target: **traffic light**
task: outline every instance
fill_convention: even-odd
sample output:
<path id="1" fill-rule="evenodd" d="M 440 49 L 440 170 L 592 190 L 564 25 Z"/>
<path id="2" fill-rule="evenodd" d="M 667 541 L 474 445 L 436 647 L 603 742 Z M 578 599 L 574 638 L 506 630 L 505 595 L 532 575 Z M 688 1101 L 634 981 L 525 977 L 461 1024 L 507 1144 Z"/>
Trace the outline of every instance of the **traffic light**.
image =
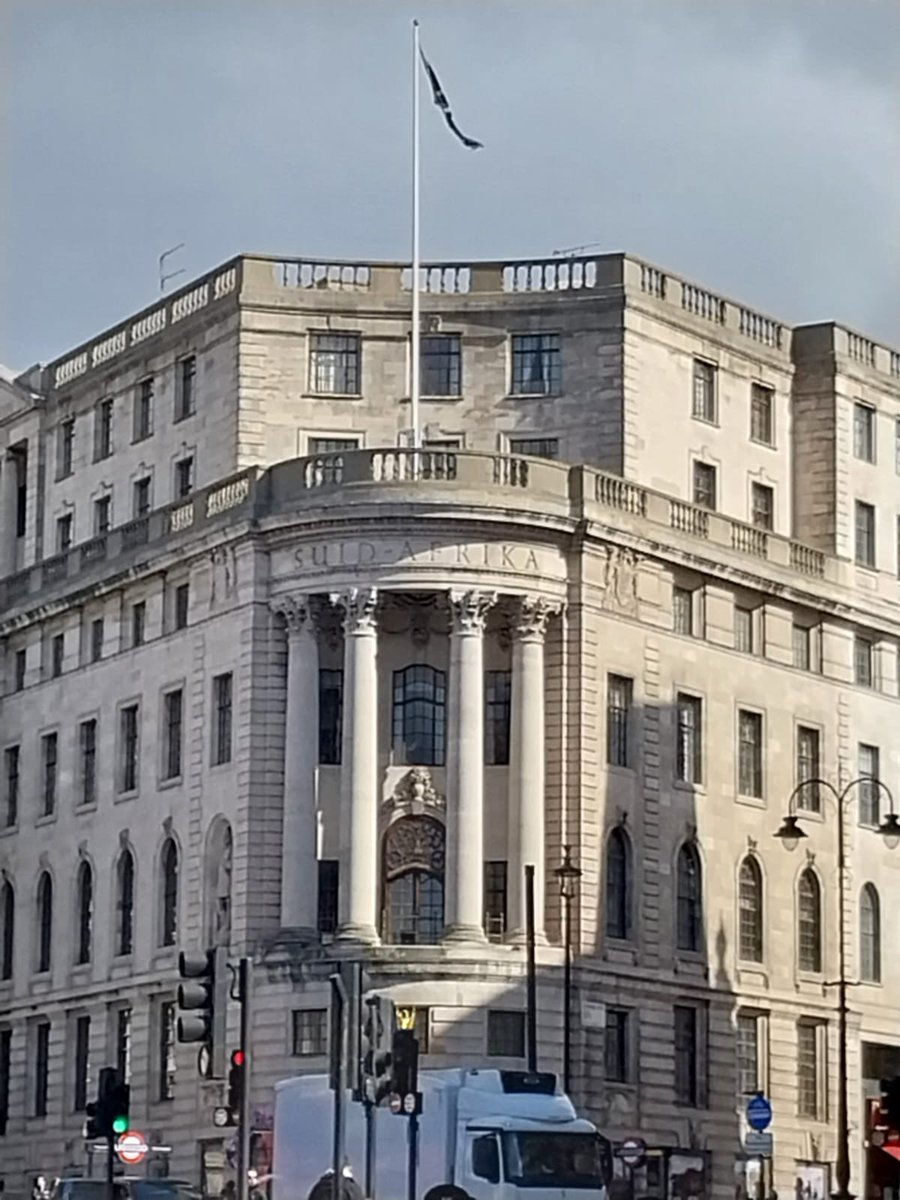
<path id="1" fill-rule="evenodd" d="M 130 1087 L 120 1077 L 116 1068 L 102 1068 L 99 1075 L 97 1100 L 86 1105 L 86 1135 L 88 1139 L 112 1138 L 127 1132 L 129 1127 Z"/>
<path id="2" fill-rule="evenodd" d="M 363 1097 L 371 1103 L 379 1104 L 391 1093 L 391 1048 L 395 1025 L 395 1010 L 393 1002 L 388 996 L 372 995 L 365 998 L 359 1050 Z"/>
<path id="3" fill-rule="evenodd" d="M 890 1079 L 883 1079 L 880 1084 L 882 1093 L 881 1106 L 885 1114 L 889 1128 L 900 1132 L 900 1075 Z"/>
<path id="4" fill-rule="evenodd" d="M 227 1108 L 234 1118 L 238 1118 L 240 1113 L 244 1089 L 246 1058 L 244 1050 L 236 1050 L 232 1052 L 228 1080 Z"/>
<path id="5" fill-rule="evenodd" d="M 210 1054 L 207 1077 L 221 1078 L 224 1073 L 228 986 L 227 950 L 223 946 L 200 953 L 179 952 L 179 975 L 183 982 L 179 985 L 177 999 L 180 1012 L 177 1022 L 177 1040 L 182 1043 L 202 1043 Z"/>
<path id="6" fill-rule="evenodd" d="M 409 1028 L 399 1028 L 394 1031 L 392 1043 L 392 1059 L 390 1092 L 403 1098 L 418 1091 L 417 1084 L 419 1044 L 413 1030 Z"/>

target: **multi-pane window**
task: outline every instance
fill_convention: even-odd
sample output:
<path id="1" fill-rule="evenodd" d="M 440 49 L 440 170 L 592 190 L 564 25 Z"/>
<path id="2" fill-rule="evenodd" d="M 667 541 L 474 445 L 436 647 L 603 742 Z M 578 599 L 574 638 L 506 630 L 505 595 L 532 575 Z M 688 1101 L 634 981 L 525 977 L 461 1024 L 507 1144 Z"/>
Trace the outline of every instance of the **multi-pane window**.
<path id="1" fill-rule="evenodd" d="M 39 881 L 37 892 L 37 943 L 36 968 L 39 973 L 49 971 L 52 959 L 53 911 L 53 885 L 49 872 L 44 871 Z"/>
<path id="2" fill-rule="evenodd" d="M 83 1112 L 87 1103 L 90 1069 L 89 1055 L 90 1045 L 90 1015 L 79 1015 L 75 1021 L 73 1097 L 73 1112 Z"/>
<path id="3" fill-rule="evenodd" d="M 120 856 L 116 874 L 116 954 L 120 956 L 129 956 L 133 950 L 134 926 L 134 857 L 130 850 L 125 849 Z"/>
<path id="4" fill-rule="evenodd" d="M 694 418 L 714 423 L 717 418 L 717 408 L 716 367 L 708 362 L 694 359 L 693 368 L 693 393 L 692 414 Z"/>
<path id="5" fill-rule="evenodd" d="M 178 880 L 179 870 L 178 851 L 174 840 L 170 837 L 164 843 L 160 857 L 161 906 L 159 936 L 160 945 L 164 947 L 174 946 L 176 941 L 178 919 Z"/>
<path id="6" fill-rule="evenodd" d="M 710 464 L 695 461 L 693 465 L 693 502 L 697 505 L 712 510 L 716 509 L 717 481 L 717 469 Z"/>
<path id="7" fill-rule="evenodd" d="M 420 386 L 421 394 L 426 397 L 453 397 L 461 395 L 461 340 L 458 334 L 432 335 L 420 337 Z"/>
<path id="8" fill-rule="evenodd" d="M 177 461 L 175 465 L 175 499 L 183 499 L 188 497 L 194 489 L 194 455 L 188 455 Z"/>
<path id="9" fill-rule="evenodd" d="M 58 735 L 55 731 L 42 736 L 41 740 L 42 804 L 41 816 L 50 816 L 55 812 L 57 800 L 58 778 Z"/>
<path id="10" fill-rule="evenodd" d="M 339 873 L 339 861 L 320 859 L 318 863 L 317 914 L 317 931 L 322 934 L 335 934 L 338 925 Z"/>
<path id="11" fill-rule="evenodd" d="M 823 1118 L 822 1055 L 825 1027 L 820 1023 L 804 1020 L 797 1024 L 797 1084 L 798 1116 L 818 1120 Z"/>
<path id="12" fill-rule="evenodd" d="M 857 564 L 872 568 L 876 566 L 876 511 L 874 506 L 866 502 L 855 501 L 855 560 Z"/>
<path id="13" fill-rule="evenodd" d="M 135 519 L 143 517 L 149 513 L 151 506 L 151 478 L 147 476 L 135 480 L 133 484 L 133 515 Z"/>
<path id="14" fill-rule="evenodd" d="M 762 875 L 758 862 L 749 854 L 741 863 L 739 875 L 739 956 L 742 961 L 760 963 L 763 959 L 763 886 Z"/>
<path id="15" fill-rule="evenodd" d="M 89 862 L 83 859 L 79 865 L 76 880 L 77 934 L 75 965 L 85 965 L 91 961 L 93 942 L 94 891 L 93 871 Z"/>
<path id="16" fill-rule="evenodd" d="M 232 753 L 233 708 L 233 675 L 229 672 L 218 675 L 213 678 L 213 702 L 212 765 L 217 766 L 231 763 Z"/>
<path id="17" fill-rule="evenodd" d="M 152 377 L 147 377 L 139 383 L 134 403 L 133 440 L 138 441 L 151 437 L 153 430 L 153 415 L 154 381 Z"/>
<path id="18" fill-rule="evenodd" d="M 860 972 L 862 980 L 872 983 L 881 983 L 881 936 L 880 903 L 877 891 L 872 883 L 867 883 L 861 891 L 859 908 L 860 962 Z"/>
<path id="19" fill-rule="evenodd" d="M 443 765 L 445 754 L 446 704 L 445 673 L 424 664 L 415 664 L 393 673 L 393 744 L 396 763 L 412 765 Z"/>
<path id="20" fill-rule="evenodd" d="M 57 470 L 56 479 L 62 479 L 68 477 L 73 473 L 73 461 L 75 430 L 75 420 L 73 416 L 62 421 L 58 427 L 57 434 Z"/>
<path id="21" fill-rule="evenodd" d="M 20 792 L 20 745 L 14 745 L 6 748 L 4 752 L 4 805 L 5 809 L 3 826 L 7 828 L 14 827 L 18 823 Z"/>
<path id="22" fill-rule="evenodd" d="M 65 644 L 65 638 L 63 632 L 53 636 L 51 643 L 51 678 L 58 678 L 63 672 Z"/>
<path id="23" fill-rule="evenodd" d="M 801 875 L 798 884 L 798 962 L 801 970 L 817 974 L 821 973 L 822 961 L 821 890 L 817 876 L 811 868 L 806 868 Z"/>
<path id="24" fill-rule="evenodd" d="M 355 334 L 312 333 L 310 339 L 309 386 L 311 392 L 323 394 L 356 395 L 360 394 L 360 336 Z"/>
<path id="25" fill-rule="evenodd" d="M 738 1092 L 738 1097 L 745 1097 L 756 1094 L 762 1087 L 759 1049 L 759 1015 L 750 1013 L 738 1013 L 736 1020 L 736 1057 Z"/>
<path id="26" fill-rule="evenodd" d="M 751 522 L 754 526 L 768 530 L 773 529 L 774 519 L 774 490 L 771 486 L 753 481 L 751 485 Z"/>
<path id="27" fill-rule="evenodd" d="M 629 767 L 629 720 L 632 703 L 633 689 L 633 682 L 630 678 L 610 673 L 607 678 L 607 762 L 611 765 L 622 767 Z"/>
<path id="28" fill-rule="evenodd" d="M 484 870 L 484 919 L 485 931 L 490 941 L 500 941 L 507 930 L 508 865 L 506 860 L 485 861 Z"/>
<path id="29" fill-rule="evenodd" d="M 15 938 L 15 894 L 12 884 L 9 880 L 5 880 L 0 886 L 0 980 L 4 981 L 11 980 L 13 973 Z"/>
<path id="30" fill-rule="evenodd" d="M 693 1005 L 675 1005 L 674 1010 L 674 1049 L 675 1099 L 679 1103 L 697 1107 L 705 1104 L 705 1091 L 703 1075 L 705 1052 L 701 1062 L 701 1051 L 705 1049 L 701 1044 L 701 1011 Z"/>
<path id="31" fill-rule="evenodd" d="M 688 636 L 694 636 L 695 629 L 694 612 L 694 593 L 691 589 L 675 586 L 673 590 L 673 627 L 675 632 Z"/>
<path id="32" fill-rule="evenodd" d="M 797 803 L 799 808 L 811 812 L 819 813 L 821 809 L 821 798 L 819 785 L 816 781 L 820 778 L 820 732 L 817 728 L 806 726 L 798 726 L 796 736 L 796 785 L 806 784 L 797 793 Z"/>
<path id="33" fill-rule="evenodd" d="M 698 851 L 692 843 L 685 843 L 680 849 L 676 866 L 676 944 L 679 951 L 700 952 L 703 948 L 702 874 Z"/>
<path id="34" fill-rule="evenodd" d="M 328 1010 L 324 1008 L 293 1010 L 292 1015 L 292 1055 L 302 1057 L 325 1056 L 328 1051 Z"/>
<path id="35" fill-rule="evenodd" d="M 700 698 L 679 692 L 676 701 L 676 777 L 679 781 L 692 784 L 702 783 L 703 770 L 702 737 L 702 702 Z"/>
<path id="36" fill-rule="evenodd" d="M 738 710 L 738 739 L 739 743 L 738 766 L 738 791 L 743 795 L 758 798 L 763 798 L 763 720 L 761 714 L 746 710 Z"/>
<path id="37" fill-rule="evenodd" d="M 163 1001 L 158 1005 L 156 1099 L 161 1102 L 174 1099 L 176 1070 L 176 1004 L 172 1001 Z"/>
<path id="38" fill-rule="evenodd" d="M 537 334 L 512 335 L 512 394 L 517 395 L 550 395 L 560 393 L 562 384 L 561 373 L 561 350 L 559 334 L 541 333 Z"/>
<path id="39" fill-rule="evenodd" d="M 111 521 L 111 495 L 104 495 L 95 499 L 93 511 L 94 513 L 94 532 L 95 536 L 102 536 L 109 532 Z"/>
<path id="40" fill-rule="evenodd" d="M 434 944 L 439 942 L 444 923 L 444 890 L 442 878 L 427 870 L 415 868 L 403 872 L 389 880 L 385 889 L 382 936 L 385 942 L 401 945 Z"/>
<path id="41" fill-rule="evenodd" d="M 193 415 L 195 411 L 196 393 L 196 381 L 197 363 L 196 356 L 192 355 L 178 361 L 176 392 L 175 421 L 181 421 Z"/>
<path id="42" fill-rule="evenodd" d="M 97 745 L 98 723 L 96 718 L 88 718 L 79 724 L 79 789 L 78 802 L 83 805 L 93 804 L 97 797 Z"/>
<path id="43" fill-rule="evenodd" d="M 810 671 L 813 665 L 812 654 L 812 631 L 810 627 L 794 623 L 792 629 L 792 648 L 793 666 L 799 670 Z"/>
<path id="44" fill-rule="evenodd" d="M 509 453 L 555 460 L 559 458 L 559 438 L 548 438 L 510 438 L 508 443 Z"/>
<path id="45" fill-rule="evenodd" d="M 752 441 L 767 445 L 772 445 L 774 440 L 773 433 L 774 389 L 755 383 L 751 387 L 751 412 L 750 435 Z"/>
<path id="46" fill-rule="evenodd" d="M 485 678 L 485 760 L 488 765 L 507 765 L 510 760 L 511 684 L 511 671 L 487 671 Z"/>
<path id="47" fill-rule="evenodd" d="M 734 637 L 735 649 L 743 653 L 751 654 L 755 652 L 754 640 L 754 609 L 736 606 L 734 612 Z"/>
<path id="48" fill-rule="evenodd" d="M 325 765 L 338 765 L 341 761 L 343 690 L 343 672 L 339 669 L 319 669 L 319 763 Z"/>
<path id="49" fill-rule="evenodd" d="M 166 693 L 163 700 L 163 779 L 170 780 L 180 777 L 182 772 L 183 716 L 183 690 L 180 688 Z"/>
<path id="50" fill-rule="evenodd" d="M 872 406 L 858 402 L 854 404 L 853 422 L 854 444 L 854 456 L 859 460 L 871 463 L 875 463 L 875 423 L 876 411 Z"/>
<path id="51" fill-rule="evenodd" d="M 345 438 L 334 438 L 310 437 L 308 441 L 307 452 L 310 456 L 330 454 L 339 454 L 345 452 L 351 452 L 359 448 L 359 438 L 355 437 Z M 335 479 L 328 482 L 336 482 L 339 480 Z"/>
<path id="52" fill-rule="evenodd" d="M 90 659 L 92 663 L 98 662 L 102 659 L 104 638 L 104 622 L 102 617 L 93 620 L 91 624 L 90 639 Z"/>
<path id="53" fill-rule="evenodd" d="M 8 1028 L 0 1029 L 0 1137 L 6 1136 L 10 1107 L 12 1030 Z"/>
<path id="54" fill-rule="evenodd" d="M 26 649 L 19 649 L 15 652 L 14 665 L 14 690 L 17 692 L 24 690 L 26 680 L 27 666 L 27 653 Z"/>
<path id="55" fill-rule="evenodd" d="M 112 441 L 113 417 L 114 402 L 110 397 L 100 401 L 96 406 L 94 412 L 94 461 L 99 461 L 110 456 L 113 450 Z"/>
<path id="56" fill-rule="evenodd" d="M 525 1013 L 520 1011 L 496 1009 L 487 1011 L 487 1056 L 522 1058 L 525 1052 Z"/>
<path id="57" fill-rule="evenodd" d="M 611 939 L 628 940 L 631 932 L 631 847 L 627 836 L 621 828 L 614 828 L 608 837 L 606 857 L 606 936 Z"/>
<path id="58" fill-rule="evenodd" d="M 38 1117 L 46 1117 L 48 1109 L 49 1066 L 49 1056 L 51 1025 L 49 1021 L 39 1021 L 33 1028 L 34 1045 L 33 1116 Z"/>
<path id="59" fill-rule="evenodd" d="M 130 704 L 120 709 L 120 734 L 119 792 L 124 793 L 135 791 L 138 785 L 139 763 L 139 704 Z"/>
<path id="60" fill-rule="evenodd" d="M 115 1017 L 115 1065 L 124 1082 L 130 1083 L 131 1077 L 131 1045 L 132 1023 L 132 1011 L 130 1007 L 123 1007 L 116 1010 Z"/>
<path id="61" fill-rule="evenodd" d="M 605 1077 L 607 1082 L 627 1083 L 632 1082 L 632 1071 L 630 1038 L 631 1030 L 631 1010 L 624 1008 L 607 1006 L 604 1040 L 604 1055 Z"/>
<path id="62" fill-rule="evenodd" d="M 56 529 L 57 553 L 65 553 L 69 551 L 73 543 L 73 536 L 74 518 L 72 512 L 68 512 L 57 518 Z"/>
<path id="63" fill-rule="evenodd" d="M 134 649 L 143 645 L 145 641 L 146 631 L 146 602 L 142 600 L 133 604 L 131 610 L 131 644 Z"/>
<path id="64" fill-rule="evenodd" d="M 854 678 L 857 685 L 871 688 L 874 684 L 874 643 L 867 637 L 857 634 L 854 640 Z"/>
<path id="65" fill-rule="evenodd" d="M 174 629 L 178 631 L 186 628 L 188 623 L 190 596 L 190 586 L 188 582 L 177 585 L 174 592 Z"/>
<path id="66" fill-rule="evenodd" d="M 858 784 L 858 818 L 861 825 L 876 827 L 879 822 L 880 798 L 881 787 L 878 782 L 880 778 L 880 752 L 878 747 L 870 744 L 858 743 L 858 762 L 857 775 L 863 781 Z"/>

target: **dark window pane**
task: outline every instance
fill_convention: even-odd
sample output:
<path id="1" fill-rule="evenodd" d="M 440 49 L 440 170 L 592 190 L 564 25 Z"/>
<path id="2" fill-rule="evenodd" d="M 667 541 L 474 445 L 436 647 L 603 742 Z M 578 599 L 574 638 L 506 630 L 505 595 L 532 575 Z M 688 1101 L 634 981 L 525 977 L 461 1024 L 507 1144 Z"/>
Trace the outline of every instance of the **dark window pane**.
<path id="1" fill-rule="evenodd" d="M 485 760 L 488 765 L 507 765 L 510 760 L 511 677 L 511 671 L 489 671 L 486 676 L 485 723 Z"/>
<path id="2" fill-rule="evenodd" d="M 393 742 L 395 759 L 399 764 L 418 765 L 443 765 L 445 756 L 446 698 L 445 673 L 429 666 L 417 664 L 395 672 L 393 678 Z"/>
<path id="3" fill-rule="evenodd" d="M 319 762 L 324 765 L 336 765 L 341 763 L 342 741 L 343 693 L 343 671 L 336 669 L 321 669 L 319 673 Z"/>

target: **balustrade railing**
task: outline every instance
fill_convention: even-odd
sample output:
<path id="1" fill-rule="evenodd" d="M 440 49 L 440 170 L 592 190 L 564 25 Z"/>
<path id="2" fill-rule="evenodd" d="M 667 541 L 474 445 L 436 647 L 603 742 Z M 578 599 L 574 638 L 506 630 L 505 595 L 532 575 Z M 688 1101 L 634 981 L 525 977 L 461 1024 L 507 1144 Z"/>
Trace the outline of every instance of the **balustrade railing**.
<path id="1" fill-rule="evenodd" d="M 685 532 L 703 539 L 708 539 L 710 514 L 708 510 L 696 507 L 688 503 L 672 499 L 669 502 L 669 521 L 672 528 L 681 532 Z"/>

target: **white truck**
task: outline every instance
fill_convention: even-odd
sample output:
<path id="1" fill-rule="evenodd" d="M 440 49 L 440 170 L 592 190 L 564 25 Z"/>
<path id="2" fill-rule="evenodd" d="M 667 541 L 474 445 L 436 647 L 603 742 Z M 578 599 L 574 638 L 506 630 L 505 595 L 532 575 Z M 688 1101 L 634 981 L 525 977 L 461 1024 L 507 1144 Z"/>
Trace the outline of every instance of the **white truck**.
<path id="1" fill-rule="evenodd" d="M 419 1072 L 419 1086 L 423 1100 L 419 1123 L 417 1200 L 592 1200 L 605 1200 L 612 1169 L 611 1146 L 588 1119 L 580 1119 L 552 1073 L 457 1068 Z M 306 1200 L 313 1186 L 331 1166 L 333 1096 L 325 1075 L 290 1078 L 276 1084 L 272 1200 Z M 406 1200 L 409 1119 L 382 1107 L 375 1110 L 375 1179 L 377 1200 Z M 363 1105 L 348 1101 L 346 1112 L 346 1158 L 358 1183 L 364 1185 L 365 1123 Z"/>

